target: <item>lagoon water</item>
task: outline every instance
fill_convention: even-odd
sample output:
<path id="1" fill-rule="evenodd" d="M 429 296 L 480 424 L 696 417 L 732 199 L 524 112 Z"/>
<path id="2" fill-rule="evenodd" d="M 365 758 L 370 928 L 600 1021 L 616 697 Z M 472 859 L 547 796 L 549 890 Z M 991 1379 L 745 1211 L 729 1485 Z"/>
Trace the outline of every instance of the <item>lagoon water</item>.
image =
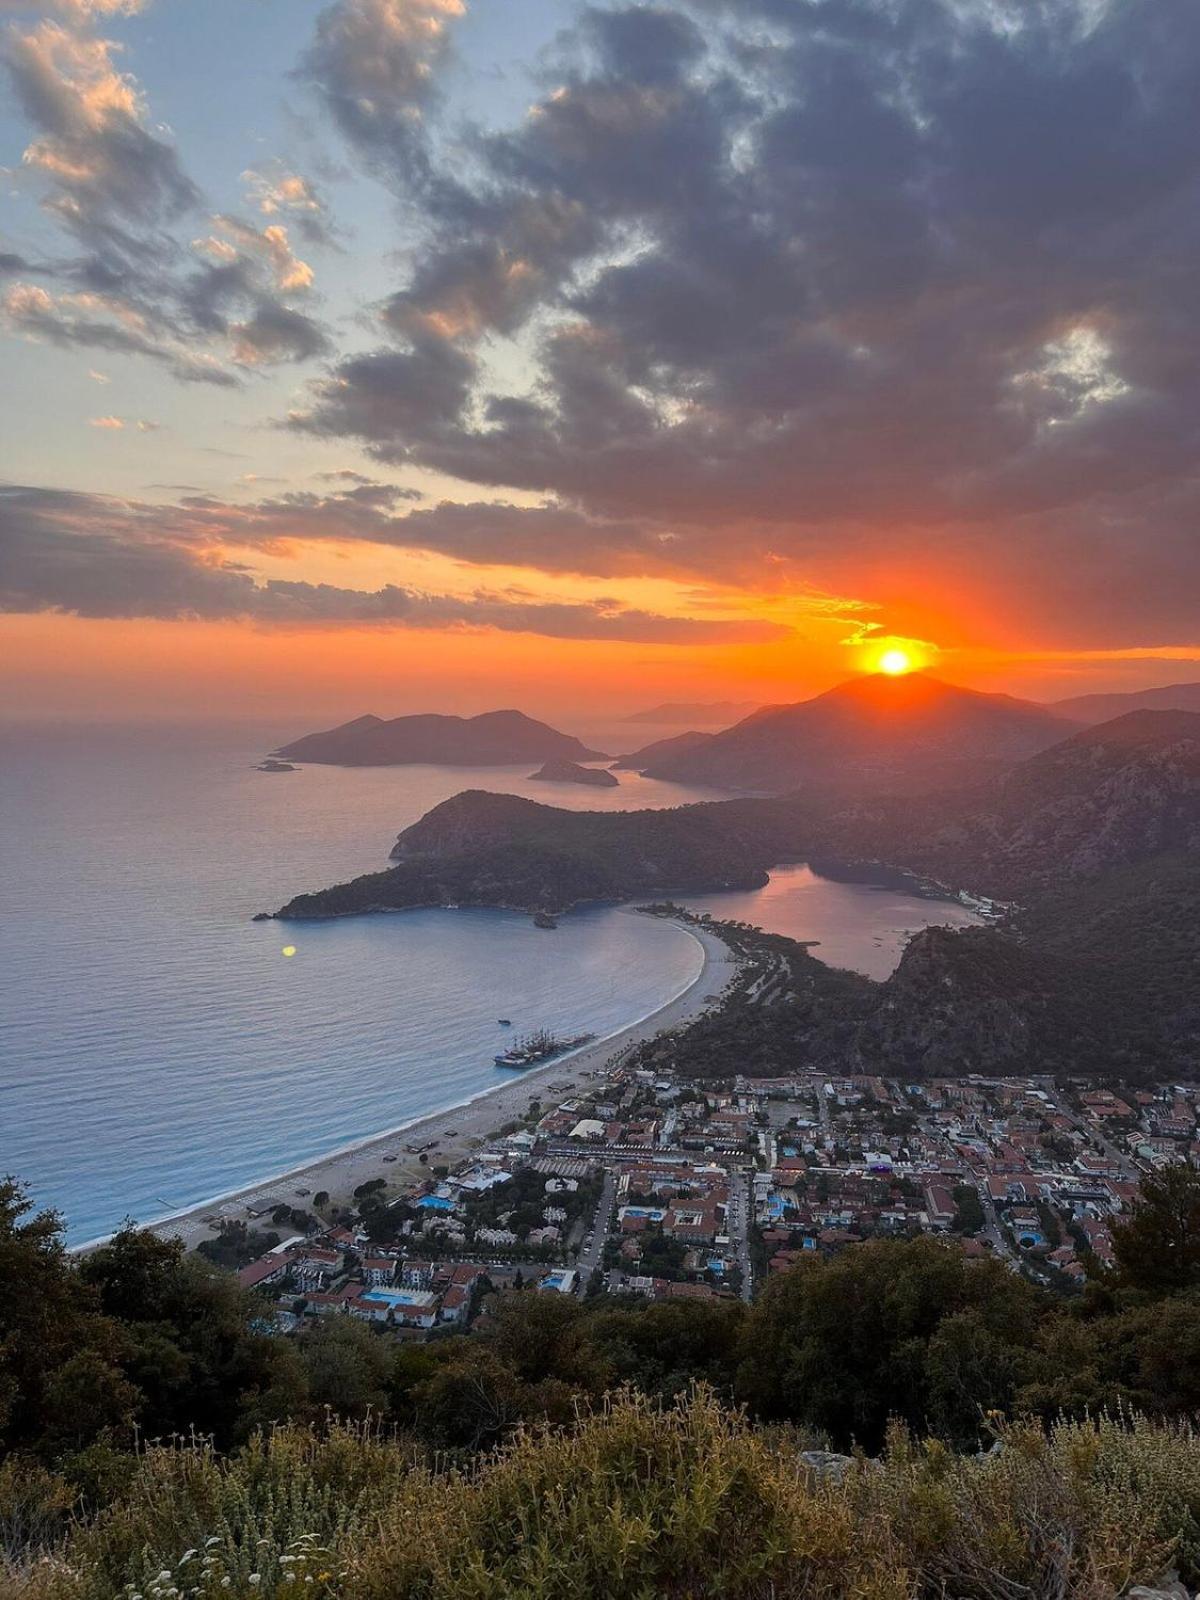
<path id="1" fill-rule="evenodd" d="M 280 730 L 10 728 L 0 734 L 0 1172 L 20 1175 L 38 1202 L 63 1211 L 72 1243 L 105 1234 L 128 1216 L 144 1222 L 474 1095 L 506 1078 L 491 1058 L 509 1035 L 497 1022 L 604 1035 L 658 1008 L 692 981 L 700 966 L 696 943 L 677 927 L 605 907 L 571 915 L 551 934 L 513 913 L 423 911 L 302 926 L 249 921 L 298 892 L 382 867 L 396 833 L 438 801 L 466 787 L 489 787 L 579 809 L 682 804 L 699 793 L 623 774 L 619 790 L 528 782 L 529 767 L 348 769 L 312 766 L 291 774 L 259 774 L 254 767 Z M 827 940 L 815 953 L 883 976 L 899 953 L 891 942 L 881 958 L 880 929 L 943 921 L 955 908 L 889 890 L 885 901 L 869 886 L 817 879 L 802 912 L 775 888 L 808 869 L 789 869 L 758 895 L 708 897 L 706 907 L 773 926 L 784 913 L 794 936 Z"/>

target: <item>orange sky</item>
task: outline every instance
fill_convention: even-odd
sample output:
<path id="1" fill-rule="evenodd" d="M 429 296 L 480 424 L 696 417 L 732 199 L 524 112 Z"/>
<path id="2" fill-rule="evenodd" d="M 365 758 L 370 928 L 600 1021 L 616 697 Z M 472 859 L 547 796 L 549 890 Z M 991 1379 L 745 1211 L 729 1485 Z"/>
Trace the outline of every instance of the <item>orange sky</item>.
<path id="1" fill-rule="evenodd" d="M 163 720 L 276 720 L 299 729 L 371 710 L 382 715 L 425 709 L 468 714 L 506 704 L 565 721 L 628 712 L 664 700 L 789 701 L 817 693 L 855 671 L 873 668 L 890 635 L 854 647 L 843 626 L 779 644 L 703 648 L 547 639 L 528 634 L 376 628 L 267 630 L 242 623 L 100 621 L 41 614 L 0 619 L 0 648 L 9 690 L 4 714 L 8 719 Z M 937 655 L 913 646 L 918 661 L 952 681 L 1039 698 L 1186 679 L 1196 675 L 1196 662 L 1138 655 L 1132 660 L 1034 655 L 1029 659 L 965 648 Z"/>
<path id="2" fill-rule="evenodd" d="M 0 104 L 0 157 L 9 205 L 0 263 L 0 363 L 8 398 L 0 441 L 0 657 L 6 718 L 266 718 L 303 728 L 356 715 L 513 706 L 567 723 L 671 700 L 795 701 L 874 665 L 895 640 L 948 680 L 1045 699 L 1200 678 L 1198 494 L 1194 94 L 1200 24 L 1176 27 L 1170 48 L 1119 0 L 1037 7 L 943 0 L 907 9 L 898 51 L 892 4 L 775 7 L 761 39 L 744 0 L 599 1 L 580 10 L 508 0 L 320 0 L 284 7 L 227 6 L 227 27 L 166 0 L 5 6 L 0 55 L 15 92 Z"/>

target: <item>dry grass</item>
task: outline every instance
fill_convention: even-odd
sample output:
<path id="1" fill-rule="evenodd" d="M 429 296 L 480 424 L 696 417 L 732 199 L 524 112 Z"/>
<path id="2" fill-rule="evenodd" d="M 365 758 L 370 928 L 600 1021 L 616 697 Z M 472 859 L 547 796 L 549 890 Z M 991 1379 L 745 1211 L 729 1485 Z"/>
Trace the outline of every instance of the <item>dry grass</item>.
<path id="1" fill-rule="evenodd" d="M 1187 1426 L 1162 1427 L 1137 1418 L 998 1428 L 999 1450 L 983 1457 L 960 1457 L 894 1429 L 881 1462 L 860 1461 L 841 1484 L 813 1482 L 786 1430 L 756 1431 L 701 1390 L 670 1411 L 624 1394 L 568 1430 L 529 1431 L 467 1473 L 422 1466 L 407 1443 L 337 1426 L 321 1434 L 284 1427 L 225 1461 L 202 1445 L 148 1450 L 127 1495 L 92 1522 L 78 1525 L 52 1554 L 35 1554 L 0 1578 L 2 1600 L 165 1600 L 334 1595 L 344 1600 L 743 1600 L 1109 1600 L 1174 1564 L 1195 1581 L 1200 1574 L 1200 1438 Z"/>

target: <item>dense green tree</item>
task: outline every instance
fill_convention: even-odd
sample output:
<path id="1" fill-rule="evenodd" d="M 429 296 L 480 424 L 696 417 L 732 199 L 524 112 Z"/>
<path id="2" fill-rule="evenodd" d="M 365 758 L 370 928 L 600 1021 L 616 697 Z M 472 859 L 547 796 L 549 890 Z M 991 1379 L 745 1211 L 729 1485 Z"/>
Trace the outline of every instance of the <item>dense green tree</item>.
<path id="1" fill-rule="evenodd" d="M 143 1394 L 137 1417 L 143 1432 L 153 1437 L 197 1430 L 225 1443 L 244 1434 L 244 1412 L 261 1393 L 286 1384 L 285 1374 L 298 1361 L 294 1349 L 259 1325 L 261 1303 L 243 1291 L 233 1277 L 184 1252 L 179 1240 L 163 1240 L 148 1231 L 127 1227 L 81 1261 L 77 1277 L 97 1295 L 101 1311 L 123 1327 L 127 1343 L 126 1366 Z"/>
<path id="2" fill-rule="evenodd" d="M 50 1456 L 74 1449 L 103 1433 L 127 1439 L 141 1396 L 122 1370 L 128 1343 L 120 1324 L 102 1312 L 97 1293 L 73 1271 L 64 1246 L 61 1218 L 51 1211 L 35 1212 L 26 1191 L 12 1179 L 0 1180 L 0 1448 L 32 1447 Z"/>
<path id="3" fill-rule="evenodd" d="M 302 1336 L 301 1355 L 307 1380 L 308 1401 L 318 1414 L 326 1406 L 340 1418 L 362 1420 L 370 1413 L 378 1418 L 388 1414 L 392 1373 L 392 1350 L 367 1323 L 340 1316 L 320 1320 L 316 1327 Z"/>
<path id="4" fill-rule="evenodd" d="M 877 1449 L 890 1416 L 899 1416 L 921 1433 L 937 1432 L 956 1442 L 978 1437 L 984 1408 L 1008 1406 L 1019 1376 L 1019 1355 L 1038 1319 L 1042 1296 L 993 1261 L 970 1262 L 949 1243 L 926 1239 L 870 1242 L 829 1260 L 814 1258 L 771 1280 L 746 1319 L 738 1389 L 763 1417 L 806 1423 L 826 1431 L 840 1447 L 856 1442 Z"/>
<path id="5" fill-rule="evenodd" d="M 1158 1296 L 1200 1285 L 1200 1168 L 1189 1162 L 1169 1165 L 1143 1178 L 1140 1199 L 1131 1217 L 1112 1228 L 1114 1251 L 1123 1280 L 1132 1286 Z"/>
<path id="6" fill-rule="evenodd" d="M 746 1309 L 740 1301 L 712 1302 L 685 1300 L 611 1308 L 600 1303 L 591 1319 L 589 1335 L 616 1382 L 627 1383 L 652 1396 L 667 1400 L 687 1390 L 696 1381 L 705 1381 L 718 1393 L 729 1397 L 733 1392 Z"/>

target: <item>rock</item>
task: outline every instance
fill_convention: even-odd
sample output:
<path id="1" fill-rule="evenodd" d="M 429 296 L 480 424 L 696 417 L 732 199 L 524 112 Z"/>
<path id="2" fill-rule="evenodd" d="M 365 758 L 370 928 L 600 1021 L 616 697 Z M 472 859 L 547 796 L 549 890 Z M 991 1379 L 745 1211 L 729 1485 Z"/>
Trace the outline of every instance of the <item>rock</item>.
<path id="1" fill-rule="evenodd" d="M 1172 1570 L 1161 1575 L 1148 1585 L 1136 1585 L 1123 1592 L 1127 1600 L 1192 1600 L 1190 1591 L 1179 1579 L 1177 1572 Z"/>
<path id="2" fill-rule="evenodd" d="M 837 1483 L 841 1483 L 853 1465 L 853 1457 L 827 1451 L 810 1450 L 800 1452 L 800 1459 L 818 1480 L 829 1480 Z"/>

